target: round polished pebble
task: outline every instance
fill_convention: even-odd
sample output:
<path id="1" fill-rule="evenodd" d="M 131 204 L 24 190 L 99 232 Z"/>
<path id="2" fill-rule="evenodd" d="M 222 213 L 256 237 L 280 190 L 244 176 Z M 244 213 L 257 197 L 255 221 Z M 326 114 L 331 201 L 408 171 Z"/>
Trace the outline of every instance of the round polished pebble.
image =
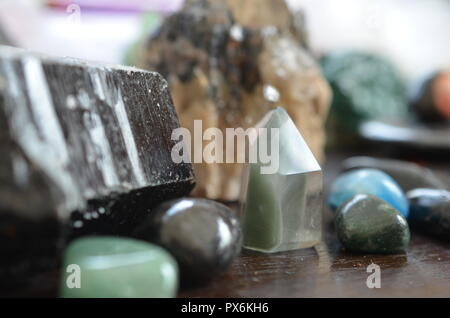
<path id="1" fill-rule="evenodd" d="M 420 80 L 420 82 L 416 83 L 410 93 L 410 103 L 413 109 L 421 120 L 426 121 L 437 121 L 450 120 L 450 72 L 446 71 L 443 71 L 432 74 L 432 75 Z"/>
<path id="2" fill-rule="evenodd" d="M 450 120 L 450 72 L 443 72 L 438 75 L 435 80 L 433 88 L 434 92 L 434 102 L 439 113 L 448 120 Z"/>
<path id="3" fill-rule="evenodd" d="M 407 221 L 400 212 L 384 201 L 376 197 L 364 194 L 359 194 L 347 201 L 338 209 L 335 220 L 335 227 L 340 241 L 347 251 L 366 253 L 395 253 L 404 251 L 409 244 L 410 240 L 410 233 Z"/>
<path id="4" fill-rule="evenodd" d="M 188 198 L 185 198 L 166 202 L 157 207 L 146 220 L 135 232 L 136 236 L 163 246 L 174 255 L 180 266 L 182 283 L 190 285 L 204 282 L 221 273 L 228 267 L 241 250 L 242 240 L 241 227 L 238 219 L 229 208 L 212 200 Z"/>
<path id="5" fill-rule="evenodd" d="M 381 171 L 376 169 L 357 169 L 342 174 L 333 181 L 327 201 L 332 210 L 336 210 L 340 205 L 357 194 L 369 194 L 377 197 L 385 201 L 401 212 L 406 218 L 410 210 L 409 209 L 408 202 L 402 190 L 392 177 Z"/>
<path id="6" fill-rule="evenodd" d="M 429 234 L 445 240 L 450 241 L 450 192 L 445 190 L 427 189 L 415 189 L 406 193 L 410 203 L 410 213 L 408 220 L 411 226 Z"/>
<path id="7" fill-rule="evenodd" d="M 66 298 L 122 298 L 126 297 L 137 298 L 160 298 L 175 297 L 178 286 L 178 265 L 172 256 L 162 248 L 143 241 L 127 238 L 103 236 L 92 236 L 78 239 L 72 242 L 65 250 L 63 259 L 62 276 L 60 287 L 60 296 Z"/>

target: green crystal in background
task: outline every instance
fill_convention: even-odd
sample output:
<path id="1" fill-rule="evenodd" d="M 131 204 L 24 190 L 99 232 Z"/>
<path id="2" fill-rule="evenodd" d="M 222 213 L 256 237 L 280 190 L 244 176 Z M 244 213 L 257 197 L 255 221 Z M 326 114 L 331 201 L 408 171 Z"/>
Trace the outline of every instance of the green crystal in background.
<path id="1" fill-rule="evenodd" d="M 329 82 L 333 90 L 333 101 L 329 120 L 340 127 L 350 130 L 355 130 L 360 122 L 364 120 L 381 120 L 386 119 L 393 120 L 404 119 L 408 114 L 408 108 L 405 85 L 394 66 L 382 57 L 369 53 L 354 51 L 343 51 L 328 54 L 322 58 L 321 63 L 324 75 Z"/>
<path id="2" fill-rule="evenodd" d="M 279 168 L 277 172 L 272 174 L 261 174 L 261 167 L 266 166 L 259 160 L 255 163 L 248 163 L 246 170 L 248 181 L 243 183 L 242 196 L 244 243 L 244 248 L 266 252 L 276 252 L 311 247 L 319 243 L 321 239 L 322 193 L 322 177 L 321 168 L 286 111 L 279 107 L 267 114 L 263 121 L 262 128 L 279 128 Z M 258 136 L 256 141 L 252 143 L 250 150 L 257 145 L 261 136 Z M 275 136 L 268 133 L 268 146 Z"/>

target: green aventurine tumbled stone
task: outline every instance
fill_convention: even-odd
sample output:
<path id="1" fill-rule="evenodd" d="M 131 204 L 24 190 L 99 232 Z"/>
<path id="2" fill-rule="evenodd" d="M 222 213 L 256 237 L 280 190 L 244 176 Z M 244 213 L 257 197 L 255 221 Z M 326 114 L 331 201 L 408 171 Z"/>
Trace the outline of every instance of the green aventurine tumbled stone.
<path id="1" fill-rule="evenodd" d="M 395 253 L 404 251 L 410 242 L 410 231 L 406 220 L 400 212 L 384 201 L 374 196 L 363 194 L 358 194 L 341 205 L 338 209 L 335 221 L 335 227 L 339 239 L 343 246 L 349 251 L 365 253 Z"/>
<path id="2" fill-rule="evenodd" d="M 243 220 L 244 248 L 265 252 L 276 252 L 311 247 L 319 243 L 321 239 L 322 191 L 322 176 L 321 169 L 315 158 L 287 113 L 284 109 L 278 107 L 266 115 L 260 126 L 269 129 L 278 129 L 279 147 L 279 166 L 277 171 L 268 174 L 262 173 L 261 168 L 266 165 L 259 160 L 255 163 L 248 164 L 246 174 L 249 183 L 244 182 L 241 197 L 243 201 Z M 262 136 L 258 136 L 257 140 L 252 143 L 251 150 L 256 146 Z M 274 136 L 268 132 L 268 145 L 270 145 Z M 272 159 L 276 159 L 272 151 Z"/>
<path id="3" fill-rule="evenodd" d="M 104 236 L 92 236 L 78 239 L 70 244 L 65 251 L 62 270 L 62 276 L 60 288 L 60 296 L 67 298 L 101 298 L 124 297 L 142 298 L 157 297 L 163 298 L 175 296 L 178 286 L 178 268 L 176 262 L 170 254 L 163 249 L 152 244 L 134 239 Z M 79 284 L 77 287 L 77 267 L 79 266 Z"/>

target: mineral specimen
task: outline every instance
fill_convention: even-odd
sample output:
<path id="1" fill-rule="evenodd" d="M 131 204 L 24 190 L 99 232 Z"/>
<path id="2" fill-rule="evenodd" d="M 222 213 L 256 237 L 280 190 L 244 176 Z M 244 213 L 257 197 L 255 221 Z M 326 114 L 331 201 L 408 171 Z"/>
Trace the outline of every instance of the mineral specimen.
<path id="1" fill-rule="evenodd" d="M 5 284 L 12 277 L 26 280 L 56 261 L 55 255 L 59 234 L 59 223 L 70 224 L 74 235 L 85 233 L 128 233 L 149 208 L 165 200 L 188 194 L 195 184 L 190 163 L 175 164 L 171 159 L 171 149 L 175 142 L 171 140 L 171 131 L 179 125 L 166 82 L 159 74 L 126 67 L 99 65 L 77 60 L 49 58 L 7 47 L 0 47 L 0 211 L 1 226 L 0 247 L 2 255 L 0 263 L 0 280 Z"/>
<path id="2" fill-rule="evenodd" d="M 253 142 L 250 148 L 250 152 L 261 145 L 260 141 L 272 144 L 273 138 L 278 138 L 279 149 L 278 164 L 278 170 L 271 173 L 264 173 L 263 167 L 268 165 L 259 158 L 255 163 L 250 162 L 247 166 L 245 177 L 249 180 L 243 183 L 242 194 L 242 212 L 244 239 L 244 247 L 250 249 L 266 252 L 276 252 L 302 248 L 311 247 L 319 243 L 321 239 L 322 201 L 322 173 L 319 165 L 293 122 L 285 110 L 277 108 L 268 113 L 259 126 L 268 129 L 275 129 L 276 134 L 270 133 L 260 134 Z"/>
<path id="3" fill-rule="evenodd" d="M 410 94 L 410 103 L 412 108 L 415 112 L 420 120 L 427 122 L 450 120 L 450 71 L 441 71 L 423 79 L 412 88 Z"/>
<path id="4" fill-rule="evenodd" d="M 175 297 L 178 287 L 178 267 L 176 261 L 168 252 L 157 246 L 146 242 L 127 238 L 100 236 L 93 236 L 78 239 L 72 242 L 66 249 L 64 254 L 60 287 L 60 296 L 67 298 L 161 298 Z"/>
<path id="5" fill-rule="evenodd" d="M 355 51 L 337 51 L 324 56 L 321 61 L 323 71 L 333 90 L 333 100 L 330 118 L 339 130 L 355 131 L 361 121 L 371 119 L 404 119 L 408 113 L 408 109 L 405 86 L 394 66 L 381 57 L 367 53 Z"/>
<path id="6" fill-rule="evenodd" d="M 153 242 L 166 248 L 176 259 L 180 265 L 182 285 L 197 285 L 205 282 L 225 271 L 241 250 L 242 239 L 240 223 L 234 212 L 227 207 L 212 200 L 184 198 L 165 202 L 156 208 L 136 230 L 135 235 L 139 238 Z"/>
<path id="7" fill-rule="evenodd" d="M 137 64 L 141 67 L 160 72 L 169 82 L 176 109 L 183 127 L 193 130 L 195 120 L 202 120 L 204 130 L 214 126 L 221 129 L 241 127 L 245 129 L 254 126 L 266 112 L 279 105 L 285 108 L 319 160 L 323 159 L 323 150 L 325 139 L 323 124 L 328 111 L 331 91 L 322 76 L 319 68 L 307 49 L 304 28 L 301 24 L 301 16 L 292 16 L 283 0 L 224 1 L 204 0 L 199 1 L 186 1 L 185 7 L 179 12 L 167 18 L 158 31 L 143 47 Z M 198 183 L 193 193 L 213 199 L 238 200 L 239 186 L 243 166 L 239 163 L 193 163 Z M 235 147 L 227 147 L 223 152 L 235 156 Z"/>
<path id="8" fill-rule="evenodd" d="M 429 234 L 445 240 L 450 241 L 450 192 L 448 191 L 435 189 L 415 189 L 406 193 L 410 203 L 410 214 L 408 220 L 411 226 Z"/>
<path id="9" fill-rule="evenodd" d="M 404 193 L 395 180 L 385 173 L 376 169 L 356 169 L 344 173 L 334 180 L 328 195 L 328 204 L 334 211 L 343 203 L 357 194 L 367 194 L 375 196 L 385 201 L 401 212 L 407 218 L 409 211 L 409 205 Z"/>
<path id="10" fill-rule="evenodd" d="M 410 232 L 407 222 L 401 213 L 381 199 L 370 195 L 362 194 L 358 194 L 344 203 L 339 208 L 336 215 L 335 226 L 339 239 L 342 244 L 348 251 L 366 253 L 394 253 L 403 252 L 409 244 L 410 240 Z"/>
<path id="11" fill-rule="evenodd" d="M 422 167 L 412 162 L 400 160 L 358 156 L 356 157 L 351 157 L 343 161 L 342 165 L 343 171 L 364 168 L 372 168 L 380 170 L 391 176 L 405 192 L 417 188 L 427 188 L 442 189 L 447 187 L 444 182 L 439 179 L 431 170 L 425 167 Z"/>

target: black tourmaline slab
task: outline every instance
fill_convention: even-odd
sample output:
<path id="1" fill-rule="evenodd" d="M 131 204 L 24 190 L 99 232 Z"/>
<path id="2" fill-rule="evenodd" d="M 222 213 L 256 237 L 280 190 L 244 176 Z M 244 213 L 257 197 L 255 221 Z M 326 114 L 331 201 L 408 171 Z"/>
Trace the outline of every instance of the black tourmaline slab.
<path id="1" fill-rule="evenodd" d="M 100 65 L 67 58 L 50 58 L 7 47 L 0 47 L 0 278 L 2 285 L 19 277 L 25 281 L 35 272 L 41 272 L 55 264 L 58 244 L 64 238 L 94 233 L 127 235 L 151 208 L 163 201 L 188 194 L 195 185 L 191 164 L 175 164 L 171 158 L 171 150 L 176 141 L 171 140 L 172 132 L 179 124 L 166 82 L 159 74 L 128 67 Z"/>

